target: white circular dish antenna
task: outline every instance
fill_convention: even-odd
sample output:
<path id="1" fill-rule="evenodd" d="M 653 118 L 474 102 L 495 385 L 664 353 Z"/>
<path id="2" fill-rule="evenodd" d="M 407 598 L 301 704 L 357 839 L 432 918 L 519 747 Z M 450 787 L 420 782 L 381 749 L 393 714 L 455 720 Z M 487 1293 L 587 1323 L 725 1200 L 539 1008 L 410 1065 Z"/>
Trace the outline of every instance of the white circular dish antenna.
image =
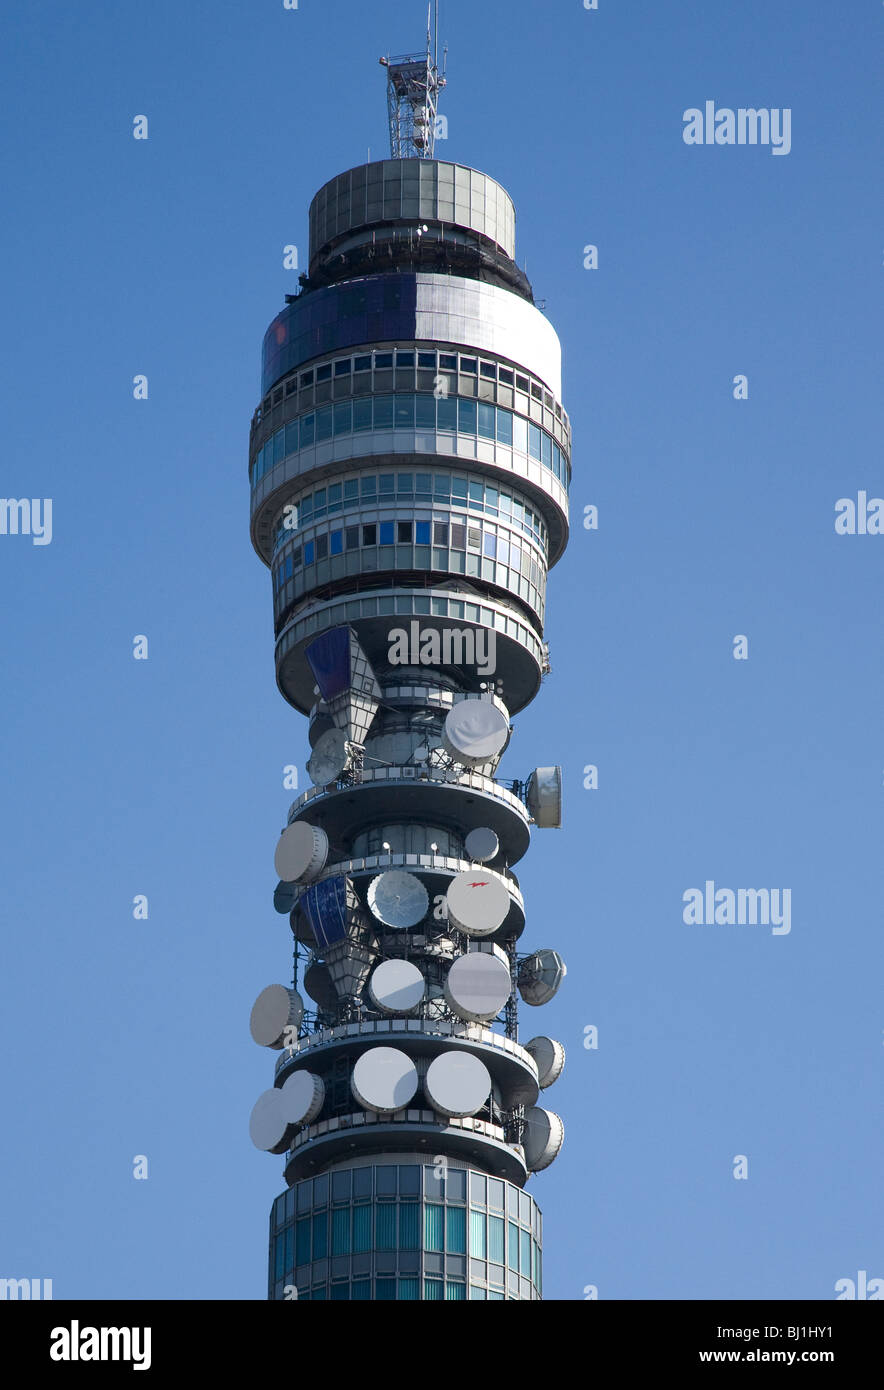
<path id="1" fill-rule="evenodd" d="M 538 1172 L 549 1166 L 558 1154 L 562 1146 L 564 1138 L 564 1127 L 561 1118 L 553 1112 L 539 1107 L 531 1107 L 525 1111 L 525 1121 L 522 1141 L 526 1165 L 530 1171 Z"/>
<path id="2" fill-rule="evenodd" d="M 266 1152 L 280 1153 L 286 1150 L 289 1124 L 284 1115 L 280 1090 L 273 1088 L 262 1093 L 252 1109 L 249 1128 L 250 1136 L 255 1147 Z"/>
<path id="3" fill-rule="evenodd" d="M 554 1083 L 561 1074 L 565 1064 L 566 1055 L 564 1046 L 560 1042 L 542 1035 L 532 1039 L 523 1045 L 528 1053 L 533 1057 L 538 1069 L 538 1079 L 541 1089 L 545 1089 Z"/>
<path id="4" fill-rule="evenodd" d="M 495 858 L 499 851 L 499 841 L 495 832 L 487 827 L 478 827 L 468 833 L 464 843 L 467 856 L 473 861 L 479 863 L 489 862 Z"/>
<path id="5" fill-rule="evenodd" d="M 424 997 L 426 982 L 419 968 L 408 960 L 391 959 L 383 962 L 375 969 L 369 981 L 368 990 L 372 1003 L 384 1013 L 399 1014 L 412 1012 L 420 1003 Z"/>
<path id="6" fill-rule="evenodd" d="M 480 1059 L 469 1053 L 455 1050 L 448 1050 L 441 1053 L 431 1062 L 424 1080 L 424 1091 L 434 1109 L 443 1115 L 450 1117 L 463 1117 L 475 1114 L 487 1100 L 491 1087 L 491 1078 L 487 1069 Z"/>
<path id="7" fill-rule="evenodd" d="M 449 924 L 472 936 L 484 936 L 492 934 L 502 925 L 510 910 L 510 897 L 505 885 L 498 877 L 490 872 L 475 869 L 460 873 L 452 879 L 447 891 L 446 900 Z"/>
<path id="8" fill-rule="evenodd" d="M 253 1040 L 260 1045 L 279 1050 L 284 1046 L 286 1030 L 292 1028 L 296 1034 L 303 1017 L 303 1003 L 296 991 L 279 984 L 273 984 L 263 990 L 253 1005 L 250 1018 L 250 1029 Z"/>
<path id="9" fill-rule="evenodd" d="M 332 728 L 321 734 L 317 740 L 311 756 L 307 763 L 307 772 L 315 786 L 325 786 L 337 780 L 348 763 L 348 748 L 346 734 L 338 728 Z"/>
<path id="10" fill-rule="evenodd" d="M 376 919 L 385 925 L 397 929 L 407 929 L 422 921 L 429 909 L 429 898 L 423 883 L 414 875 L 406 871 L 393 869 L 385 871 L 372 880 L 369 886 L 367 897 L 369 908 Z"/>
<path id="11" fill-rule="evenodd" d="M 407 1054 L 399 1049 L 381 1046 L 371 1048 L 360 1056 L 354 1066 L 351 1078 L 351 1090 L 358 1103 L 366 1109 L 383 1114 L 390 1114 L 407 1106 L 416 1093 L 419 1080 L 418 1073 L 413 1061 Z"/>
<path id="12" fill-rule="evenodd" d="M 535 768 L 530 777 L 526 789 L 526 802 L 536 825 L 540 828 L 560 828 L 562 824 L 562 779 L 561 766 Z"/>
<path id="13" fill-rule="evenodd" d="M 532 1006 L 538 1006 L 548 1003 L 556 994 L 567 972 L 566 964 L 559 953 L 550 949 L 544 949 L 536 952 L 522 963 L 519 969 L 518 980 L 519 992 L 524 1002 Z"/>
<path id="14" fill-rule="evenodd" d="M 453 1012 L 466 1021 L 486 1022 L 497 1016 L 509 998 L 513 987 L 509 967 L 496 953 L 471 952 L 454 960 L 445 981 L 444 990 L 446 1001 Z"/>
<path id="15" fill-rule="evenodd" d="M 325 1098 L 325 1086 L 321 1078 L 306 1070 L 300 1070 L 289 1076 L 279 1091 L 283 1118 L 290 1124 L 295 1125 L 309 1124 L 320 1114 Z"/>
<path id="16" fill-rule="evenodd" d="M 324 830 L 305 821 L 298 820 L 285 828 L 276 847 L 274 863 L 276 871 L 283 883 L 309 881 L 317 876 L 325 865 L 329 849 L 328 838 Z"/>
<path id="17" fill-rule="evenodd" d="M 455 704 L 446 716 L 443 728 L 442 742 L 446 752 L 457 761 L 469 766 L 479 765 L 493 760 L 502 753 L 508 741 L 510 732 L 508 718 L 503 710 L 489 700 L 477 699 L 466 699 Z"/>

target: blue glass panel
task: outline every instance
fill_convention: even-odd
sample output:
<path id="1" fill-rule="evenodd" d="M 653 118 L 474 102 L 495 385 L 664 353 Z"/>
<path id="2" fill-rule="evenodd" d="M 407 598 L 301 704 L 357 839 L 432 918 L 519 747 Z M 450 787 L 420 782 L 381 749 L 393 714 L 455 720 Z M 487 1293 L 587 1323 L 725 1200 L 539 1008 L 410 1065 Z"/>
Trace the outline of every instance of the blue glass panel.
<path id="1" fill-rule="evenodd" d="M 391 1277 L 378 1277 L 376 1280 L 376 1301 L 387 1301 L 396 1299 L 396 1279 Z"/>
<path id="2" fill-rule="evenodd" d="M 446 1290 L 445 1294 L 446 1300 L 465 1300 L 466 1296 L 466 1284 L 462 1282 L 448 1280 L 446 1283 Z"/>
<path id="3" fill-rule="evenodd" d="M 316 441 L 318 442 L 326 440 L 332 437 L 333 429 L 333 408 L 329 405 L 317 410 L 315 414 L 316 422 Z"/>
<path id="4" fill-rule="evenodd" d="M 375 476 L 365 476 L 360 480 L 361 494 L 363 499 L 369 498 L 373 499 L 376 495 L 377 489 L 377 484 Z"/>
<path id="5" fill-rule="evenodd" d="M 431 536 L 431 522 L 417 522 L 415 527 L 417 544 L 430 544 Z"/>
<path id="6" fill-rule="evenodd" d="M 497 434 L 497 440 L 503 444 L 511 446 L 513 442 L 513 432 L 512 413 L 502 408 L 497 408 L 496 416 Z"/>
<path id="7" fill-rule="evenodd" d="M 480 437 L 490 440 L 495 440 L 495 406 L 481 401 L 478 405 L 478 433 Z"/>
<path id="8" fill-rule="evenodd" d="M 420 1209 L 417 1202 L 401 1203 L 399 1218 L 399 1249 L 419 1249 L 419 1219 Z"/>
<path id="9" fill-rule="evenodd" d="M 444 1285 L 442 1279 L 425 1278 L 424 1283 L 424 1299 L 432 1301 L 436 1300 L 443 1301 L 444 1297 Z"/>
<path id="10" fill-rule="evenodd" d="M 455 432 L 457 427 L 457 397 L 442 397 L 436 402 L 437 408 L 437 428 L 444 432 Z"/>
<path id="11" fill-rule="evenodd" d="M 330 551 L 333 555 L 342 553 L 343 549 L 343 530 L 337 530 L 330 533 Z"/>
<path id="12" fill-rule="evenodd" d="M 324 1258 L 328 1253 L 328 1212 L 315 1213 L 312 1219 L 313 1223 L 313 1260 Z"/>
<path id="13" fill-rule="evenodd" d="M 382 522 L 380 525 L 380 545 L 393 544 L 394 538 L 394 524 L 391 520 L 390 522 Z"/>
<path id="14" fill-rule="evenodd" d="M 275 1249 L 275 1279 L 278 1280 L 282 1278 L 285 1271 L 285 1265 L 284 1261 L 285 1253 L 285 1240 L 284 1236 L 281 1232 L 276 1238 Z"/>
<path id="15" fill-rule="evenodd" d="M 400 1277 L 398 1281 L 398 1300 L 419 1300 L 419 1296 L 420 1282 L 418 1278 L 406 1278 Z"/>
<path id="16" fill-rule="evenodd" d="M 458 397 L 458 429 L 460 433 L 476 435 L 477 431 L 477 403 L 473 400 Z"/>
<path id="17" fill-rule="evenodd" d="M 413 395 L 395 395 L 395 408 L 394 423 L 397 428 L 414 426 L 415 410 L 415 399 Z"/>
<path id="18" fill-rule="evenodd" d="M 426 1204 L 424 1211 L 424 1246 L 426 1250 L 442 1252 L 443 1248 L 443 1231 L 444 1209 L 442 1205 L 436 1204 Z"/>
<path id="19" fill-rule="evenodd" d="M 371 1283 L 370 1279 L 352 1280 L 351 1291 L 351 1300 L 371 1300 Z"/>
<path id="20" fill-rule="evenodd" d="M 510 1221 L 508 1223 L 508 1269 L 518 1272 L 519 1263 L 518 1242 L 518 1237 L 519 1233 L 516 1224 Z"/>
<path id="21" fill-rule="evenodd" d="M 350 1299 L 350 1286 L 348 1282 L 333 1284 L 331 1290 L 331 1301 L 345 1301 Z"/>
<path id="22" fill-rule="evenodd" d="M 282 461 L 285 455 L 285 431 L 283 429 L 276 432 L 273 437 L 273 458 L 274 464 Z"/>
<path id="23" fill-rule="evenodd" d="M 537 460 L 541 460 L 541 430 L 534 423 L 529 423 L 528 430 L 528 451 L 531 457 Z"/>
<path id="24" fill-rule="evenodd" d="M 503 1218 L 491 1215 L 489 1219 L 488 1230 L 488 1257 L 492 1262 L 503 1263 L 505 1256 L 505 1228 Z"/>
<path id="25" fill-rule="evenodd" d="M 395 1203 L 387 1202 L 378 1205 L 376 1211 L 376 1250 L 392 1250 L 396 1248 L 396 1220 L 397 1208 Z"/>
<path id="26" fill-rule="evenodd" d="M 412 473 L 399 473 L 397 476 L 397 487 L 399 493 L 409 494 L 413 492 L 414 488 L 414 479 Z"/>
<path id="27" fill-rule="evenodd" d="M 372 1230 L 372 1207 L 368 1205 L 357 1205 L 353 1211 L 353 1250 L 355 1254 L 367 1251 L 372 1248 L 371 1240 Z"/>
<path id="28" fill-rule="evenodd" d="M 390 396 L 379 396 L 374 399 L 374 429 L 389 428 L 393 427 L 394 411 L 394 398 Z"/>
<path id="29" fill-rule="evenodd" d="M 290 454 L 297 451 L 299 446 L 299 422 L 295 420 L 286 425 L 286 441 L 285 446 L 286 454 Z"/>
<path id="30" fill-rule="evenodd" d="M 497 541 L 495 536 L 491 533 L 485 532 L 483 535 L 483 553 L 488 557 L 492 559 L 496 557 Z"/>
<path id="31" fill-rule="evenodd" d="M 301 418 L 300 425 L 300 447 L 303 448 L 313 445 L 315 437 L 315 416 L 310 414 Z"/>
<path id="32" fill-rule="evenodd" d="M 352 403 L 348 401 L 336 403 L 334 407 L 334 424 L 333 426 L 335 435 L 352 432 Z"/>
<path id="33" fill-rule="evenodd" d="M 315 544 L 312 540 L 305 543 L 304 550 L 304 563 L 308 565 L 313 563 L 315 558 Z"/>
<path id="34" fill-rule="evenodd" d="M 432 395 L 420 394 L 416 398 L 416 406 L 415 423 L 417 428 L 433 430 L 436 426 L 436 400 Z"/>
<path id="35" fill-rule="evenodd" d="M 350 1207 L 337 1208 L 332 1211 L 332 1255 L 341 1255 L 350 1253 Z"/>
<path id="36" fill-rule="evenodd" d="M 307 1217 L 298 1220 L 296 1228 L 296 1264 L 301 1265 L 309 1262 L 311 1255 L 311 1219 Z"/>
<path id="37" fill-rule="evenodd" d="M 520 1242 L 520 1271 L 523 1276 L 530 1277 L 531 1271 L 531 1238 L 529 1232 L 524 1230 L 520 1230 L 519 1238 Z"/>
<path id="38" fill-rule="evenodd" d="M 369 430 L 372 426 L 372 398 L 363 398 L 353 401 L 353 431 Z"/>
<path id="39" fill-rule="evenodd" d="M 475 1258 L 486 1258 L 486 1218 L 484 1212 L 471 1209 L 470 1214 L 470 1255 Z"/>
<path id="40" fill-rule="evenodd" d="M 462 1207 L 450 1207 L 446 1207 L 446 1246 L 448 1254 L 466 1254 L 466 1209 Z"/>
<path id="41" fill-rule="evenodd" d="M 549 469 L 552 463 L 552 441 L 550 437 L 547 433 L 543 432 L 542 437 L 542 463 Z"/>

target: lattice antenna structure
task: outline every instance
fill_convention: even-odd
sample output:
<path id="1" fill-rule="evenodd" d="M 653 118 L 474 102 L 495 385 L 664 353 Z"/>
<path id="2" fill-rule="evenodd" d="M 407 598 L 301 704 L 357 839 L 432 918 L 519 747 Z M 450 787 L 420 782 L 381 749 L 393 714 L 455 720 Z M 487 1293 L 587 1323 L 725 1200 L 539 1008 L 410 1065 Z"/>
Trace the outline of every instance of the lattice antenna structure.
<path id="1" fill-rule="evenodd" d="M 418 158 L 433 159 L 434 153 L 439 94 L 446 84 L 444 69 L 440 75 L 438 63 L 438 0 L 436 0 L 434 31 L 430 31 L 432 5 L 428 4 L 426 49 L 425 53 L 382 57 L 378 60 L 387 70 L 387 95 L 391 156 L 395 159 Z"/>

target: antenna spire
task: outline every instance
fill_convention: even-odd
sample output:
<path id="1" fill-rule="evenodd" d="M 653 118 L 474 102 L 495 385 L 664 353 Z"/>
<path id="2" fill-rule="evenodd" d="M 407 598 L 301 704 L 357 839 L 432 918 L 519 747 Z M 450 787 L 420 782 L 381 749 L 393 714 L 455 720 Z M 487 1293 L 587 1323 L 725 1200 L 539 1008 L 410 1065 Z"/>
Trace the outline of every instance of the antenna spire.
<path id="1" fill-rule="evenodd" d="M 391 156 L 395 158 L 432 158 L 434 153 L 437 111 L 439 94 L 446 84 L 444 72 L 440 75 L 438 65 L 438 0 L 435 0 L 435 27 L 432 23 L 433 2 L 428 3 L 426 53 L 381 57 L 379 63 L 387 68 L 387 94 Z"/>

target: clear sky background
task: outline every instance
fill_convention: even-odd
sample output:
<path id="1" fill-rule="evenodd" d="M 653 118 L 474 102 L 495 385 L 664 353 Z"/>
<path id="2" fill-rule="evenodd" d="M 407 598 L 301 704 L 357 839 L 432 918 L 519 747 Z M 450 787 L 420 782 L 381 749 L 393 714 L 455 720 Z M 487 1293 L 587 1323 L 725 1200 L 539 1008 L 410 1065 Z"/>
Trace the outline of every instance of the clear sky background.
<path id="1" fill-rule="evenodd" d="M 522 1038 L 545 1031 L 565 1042 L 568 1066 L 546 1100 L 566 1121 L 564 1151 L 529 1187 L 545 1212 L 545 1297 L 661 1299 L 834 1298 L 837 1279 L 884 1275 L 880 1130 L 882 871 L 882 537 L 835 535 L 837 499 L 882 494 L 878 293 L 883 269 L 878 78 L 884 10 L 880 4 L 605 0 L 591 13 L 577 0 L 443 0 L 449 138 L 436 152 L 499 179 L 517 203 L 517 254 L 564 345 L 564 398 L 574 427 L 573 538 L 548 587 L 552 676 L 517 723 L 503 775 L 563 764 L 566 828 L 538 832 L 519 870 L 529 913 L 522 948 L 559 948 L 569 975 L 551 1006 L 521 1010 Z M 306 724 L 275 691 L 270 578 L 248 541 L 247 445 L 264 329 L 298 281 L 281 263 L 285 243 L 306 251 L 308 201 L 330 176 L 388 151 L 382 55 L 422 46 L 422 2 L 231 0 L 105 0 L 74 7 L 37 0 L 6 10 L 2 51 L 2 495 L 54 499 L 52 544 L 0 535 L 3 791 L 0 833 L 2 1118 L 0 1277 L 53 1277 L 56 1298 L 265 1298 L 269 1205 L 283 1186 L 280 1161 L 251 1147 L 247 1118 L 274 1062 L 249 1040 L 248 1010 L 264 984 L 290 978 L 291 932 L 272 906 L 274 847 L 290 801 L 281 769 L 306 761 Z M 682 113 L 705 103 L 792 109 L 792 149 L 685 146 Z M 682 893 L 710 879 L 719 887 L 792 889 L 792 929 L 684 925 Z M 134 374 L 148 374 L 149 401 L 132 400 Z M 149 636 L 149 661 L 132 660 L 134 635 Z M 585 505 L 599 506 L 599 531 L 581 527 Z M 132 1179 L 134 1155 L 148 1155 L 149 1180 Z M 131 138 L 137 114 L 149 116 L 149 141 Z M 749 660 L 732 659 L 735 635 L 749 637 Z M 599 790 L 583 789 L 585 765 L 599 766 Z M 150 919 L 133 920 L 133 897 L 144 893 Z M 599 246 L 599 269 L 583 269 L 586 244 Z M 749 399 L 732 399 L 736 374 L 748 376 Z M 748 1157 L 749 1179 L 734 1180 L 735 1155 Z M 598 1027 L 598 1050 L 582 1047 L 586 1025 Z"/>

